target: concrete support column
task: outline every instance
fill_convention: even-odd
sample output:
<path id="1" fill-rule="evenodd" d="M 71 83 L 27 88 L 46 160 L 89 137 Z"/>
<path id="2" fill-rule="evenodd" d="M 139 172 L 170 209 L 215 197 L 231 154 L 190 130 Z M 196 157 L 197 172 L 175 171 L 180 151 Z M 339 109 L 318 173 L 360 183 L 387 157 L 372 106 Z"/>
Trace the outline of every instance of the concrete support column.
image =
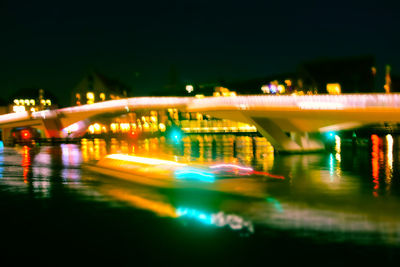
<path id="1" fill-rule="evenodd" d="M 61 133 L 62 127 L 60 120 L 57 118 L 52 118 L 50 119 L 44 119 L 42 122 L 45 132 L 47 138 L 59 138 L 61 137 Z"/>
<path id="2" fill-rule="evenodd" d="M 307 152 L 323 150 L 325 148 L 323 142 L 319 140 L 317 134 L 311 134 L 303 132 L 292 132 L 288 135 L 275 123 L 271 120 L 267 118 L 251 118 L 254 124 L 262 135 L 268 139 L 277 151 L 293 153 L 300 152 Z"/>

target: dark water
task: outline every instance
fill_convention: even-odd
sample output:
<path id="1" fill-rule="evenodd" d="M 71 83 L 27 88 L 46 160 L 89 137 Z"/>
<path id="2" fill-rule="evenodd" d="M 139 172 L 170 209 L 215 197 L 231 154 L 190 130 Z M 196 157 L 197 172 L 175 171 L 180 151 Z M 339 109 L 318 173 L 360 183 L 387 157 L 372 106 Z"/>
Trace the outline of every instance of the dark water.
<path id="1" fill-rule="evenodd" d="M 148 139 L 136 143 L 114 140 L 107 144 L 102 140 L 88 140 L 80 146 L 70 144 L 50 147 L 27 147 L 3 148 L 0 154 L 0 207 L 1 257 L 12 261 L 5 266 L 39 263 L 43 265 L 89 265 L 136 266 L 177 264 L 186 266 L 199 265 L 252 265 L 283 264 L 334 265 L 346 263 L 373 263 L 377 264 L 396 263 L 400 250 L 400 222 L 399 137 L 375 136 L 355 148 L 341 140 L 337 140 L 337 145 L 325 153 L 298 155 L 274 155 L 272 147 L 262 138 L 226 136 L 190 136 L 179 143 L 170 143 L 163 139 Z M 82 163 L 99 159 L 108 153 L 137 153 L 153 156 L 164 154 L 184 156 L 203 163 L 218 162 L 235 162 L 251 166 L 272 176 L 258 177 L 259 186 L 257 197 L 213 191 L 185 190 L 170 190 L 143 186 L 89 172 L 81 167 Z"/>

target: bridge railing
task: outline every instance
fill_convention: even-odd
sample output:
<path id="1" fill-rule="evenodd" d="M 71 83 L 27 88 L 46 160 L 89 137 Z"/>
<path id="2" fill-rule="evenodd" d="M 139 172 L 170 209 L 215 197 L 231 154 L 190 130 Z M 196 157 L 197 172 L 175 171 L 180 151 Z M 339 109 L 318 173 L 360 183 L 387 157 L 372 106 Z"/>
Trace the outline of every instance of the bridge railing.
<path id="1" fill-rule="evenodd" d="M 304 96 L 290 95 L 269 96 L 261 95 L 241 96 L 231 97 L 212 97 L 201 99 L 194 99 L 189 106 L 189 110 L 205 110 L 228 109 L 239 109 L 243 110 L 257 108 L 273 107 L 307 109 L 325 109 L 329 110 L 334 109 L 364 108 L 373 107 L 381 107 L 400 108 L 400 94 L 350 94 L 346 95 L 302 95 Z"/>

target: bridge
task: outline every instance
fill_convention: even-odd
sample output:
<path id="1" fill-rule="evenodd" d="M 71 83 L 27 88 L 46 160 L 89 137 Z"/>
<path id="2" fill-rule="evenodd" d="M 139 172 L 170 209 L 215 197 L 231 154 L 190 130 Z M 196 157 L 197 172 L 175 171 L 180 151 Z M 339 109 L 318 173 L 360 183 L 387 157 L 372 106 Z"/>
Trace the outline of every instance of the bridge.
<path id="1" fill-rule="evenodd" d="M 89 124 L 88 119 L 105 114 L 113 114 L 117 115 L 142 110 L 176 108 L 182 111 L 203 113 L 213 117 L 247 123 L 256 126 L 259 132 L 270 141 L 276 150 L 281 151 L 297 152 L 319 150 L 325 148 L 319 137 L 319 133 L 342 130 L 354 129 L 365 125 L 385 122 L 394 123 L 400 122 L 400 94 L 344 94 L 342 95 L 280 95 L 276 96 L 268 95 L 255 95 L 224 97 L 207 97 L 203 98 L 185 97 L 137 97 L 100 102 L 94 104 L 71 107 L 54 110 L 48 110 L 30 113 L 26 112 L 6 114 L 0 116 L 0 129 L 2 129 L 2 140 L 9 138 L 12 129 L 16 127 L 31 126 L 44 130 L 46 137 L 65 137 L 67 131 L 78 136 L 84 132 Z"/>

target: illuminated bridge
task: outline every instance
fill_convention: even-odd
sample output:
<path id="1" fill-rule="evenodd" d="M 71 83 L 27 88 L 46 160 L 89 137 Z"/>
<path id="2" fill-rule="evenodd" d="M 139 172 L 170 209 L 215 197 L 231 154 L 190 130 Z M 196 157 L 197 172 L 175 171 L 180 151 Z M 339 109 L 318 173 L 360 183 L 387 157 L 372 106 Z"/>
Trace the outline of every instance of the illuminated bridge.
<path id="1" fill-rule="evenodd" d="M 263 95 L 194 98 L 190 97 L 144 97 L 130 98 L 100 102 L 94 104 L 29 113 L 25 112 L 0 115 L 0 127 L 2 131 L 2 140 L 9 138 L 12 128 L 26 126 L 31 126 L 44 130 L 47 137 L 65 137 L 67 128 L 68 132 L 83 133 L 88 125 L 84 120 L 103 114 L 120 114 L 142 110 L 176 108 L 182 111 L 203 113 L 218 118 L 247 123 L 256 126 L 259 132 L 271 142 L 276 150 L 297 152 L 323 149 L 323 144 L 316 133 L 352 129 L 371 124 L 385 122 L 395 123 L 400 122 L 400 94 L 350 94 L 346 95 L 306 95 L 302 96 L 290 95 L 267 96 Z"/>

